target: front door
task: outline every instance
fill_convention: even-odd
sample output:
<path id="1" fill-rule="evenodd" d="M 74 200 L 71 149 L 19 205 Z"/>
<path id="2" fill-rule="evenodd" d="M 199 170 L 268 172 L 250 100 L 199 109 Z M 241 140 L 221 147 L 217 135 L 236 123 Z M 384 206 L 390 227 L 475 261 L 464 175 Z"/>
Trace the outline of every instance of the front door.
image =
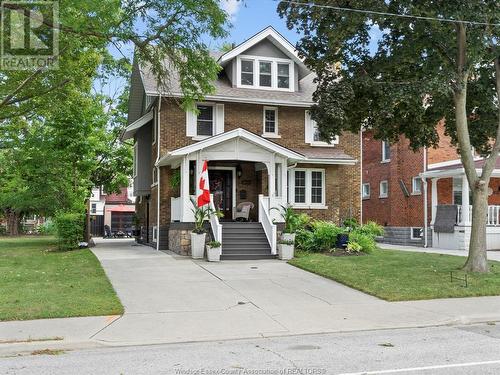
<path id="1" fill-rule="evenodd" d="M 209 170 L 210 193 L 213 194 L 214 205 L 216 209 L 220 210 L 224 215 L 221 221 L 232 221 L 233 198 L 232 194 L 233 190 L 233 178 L 231 170 Z"/>

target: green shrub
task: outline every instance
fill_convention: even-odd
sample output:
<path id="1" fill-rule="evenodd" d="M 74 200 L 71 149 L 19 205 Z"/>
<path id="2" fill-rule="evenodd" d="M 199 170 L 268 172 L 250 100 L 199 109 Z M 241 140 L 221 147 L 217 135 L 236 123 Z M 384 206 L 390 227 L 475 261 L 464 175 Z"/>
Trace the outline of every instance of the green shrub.
<path id="1" fill-rule="evenodd" d="M 7 230 L 6 226 L 2 225 L 0 225 L 0 236 L 2 236 L 6 235 L 7 231 Z"/>
<path id="2" fill-rule="evenodd" d="M 207 243 L 207 246 L 211 248 L 220 248 L 222 246 L 220 242 L 218 241 L 211 241 Z"/>
<path id="3" fill-rule="evenodd" d="M 354 229 L 360 226 L 356 218 L 348 218 L 343 221 L 343 226 L 347 228 Z"/>
<path id="4" fill-rule="evenodd" d="M 301 229 L 296 232 L 295 243 L 295 249 L 305 251 L 309 252 L 314 250 L 314 234 L 311 230 L 307 229 Z"/>
<path id="5" fill-rule="evenodd" d="M 358 253 L 362 251 L 362 246 L 356 242 L 352 242 L 350 241 L 347 246 L 346 250 L 350 253 Z"/>
<path id="6" fill-rule="evenodd" d="M 338 227 L 338 226 L 331 222 L 325 221 L 316 221 L 312 223 L 312 228 L 314 236 L 314 243 L 315 251 L 327 251 L 335 247 L 337 240 L 338 235 L 346 231 L 342 228 Z"/>
<path id="7" fill-rule="evenodd" d="M 365 252 L 366 253 L 370 253 L 374 251 L 377 247 L 374 237 L 367 234 L 363 233 L 358 230 L 354 230 L 356 231 L 352 231 L 349 235 L 349 244 L 354 243 L 356 243 L 361 246 L 361 251 Z"/>
<path id="8" fill-rule="evenodd" d="M 383 236 L 384 234 L 384 228 L 380 225 L 373 221 L 368 221 L 367 223 L 355 229 L 358 232 L 368 235 L 372 237 Z"/>
<path id="9" fill-rule="evenodd" d="M 55 215 L 55 224 L 59 250 L 72 250 L 77 248 L 79 243 L 83 240 L 84 224 L 84 215 L 79 213 L 66 212 Z"/>
<path id="10" fill-rule="evenodd" d="M 51 220 L 47 220 L 37 228 L 39 234 L 44 235 L 52 235 L 56 234 L 56 227 L 55 223 Z"/>

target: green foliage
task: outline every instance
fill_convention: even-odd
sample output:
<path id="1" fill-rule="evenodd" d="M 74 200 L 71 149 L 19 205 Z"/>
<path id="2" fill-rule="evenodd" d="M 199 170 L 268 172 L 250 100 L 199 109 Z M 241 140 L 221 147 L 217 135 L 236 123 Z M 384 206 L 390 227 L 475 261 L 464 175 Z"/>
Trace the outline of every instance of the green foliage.
<path id="1" fill-rule="evenodd" d="M 300 250 L 318 252 L 328 251 L 334 248 L 337 240 L 337 236 L 342 233 L 345 233 L 345 229 L 338 226 L 331 222 L 325 221 L 315 221 L 310 224 L 310 229 L 302 229 L 297 232 L 295 242 L 298 249 Z"/>
<path id="2" fill-rule="evenodd" d="M 376 237 L 383 236 L 384 234 L 384 228 L 380 225 L 373 221 L 368 221 L 367 223 L 355 229 L 356 231 L 361 233 L 366 234 L 372 237 Z"/>
<path id="3" fill-rule="evenodd" d="M 197 203 L 193 198 L 192 201 L 193 206 L 192 211 L 194 215 L 195 223 L 195 228 L 192 232 L 199 234 L 205 233 L 204 223 L 209 220 L 211 215 L 214 214 L 218 217 L 223 217 L 223 213 L 217 210 L 212 209 L 209 205 L 205 205 L 201 207 L 198 207 Z"/>
<path id="4" fill-rule="evenodd" d="M 359 246 L 360 246 L 361 250 L 362 251 L 366 253 L 370 253 L 374 251 L 377 247 L 376 243 L 373 237 L 367 234 L 357 231 L 352 231 L 349 235 L 349 239 L 348 246 L 349 248 L 349 244 L 355 244 Z"/>
<path id="5" fill-rule="evenodd" d="M 57 231 L 57 229 L 54 221 L 50 220 L 47 220 L 37 228 L 39 234 L 42 235 L 55 235 Z"/>
<path id="6" fill-rule="evenodd" d="M 295 243 L 295 241 L 291 240 L 286 240 L 280 239 L 278 242 L 278 244 L 287 245 L 294 245 Z"/>
<path id="7" fill-rule="evenodd" d="M 285 225 L 283 232 L 286 233 L 294 233 L 302 226 L 307 224 L 310 220 L 307 215 L 300 214 L 296 213 L 291 205 L 280 205 L 280 207 L 272 207 L 271 210 L 277 210 L 284 221 Z"/>
<path id="8" fill-rule="evenodd" d="M 358 243 L 350 240 L 347 246 L 346 251 L 350 253 L 358 253 L 362 251 L 362 245 L 358 244 Z"/>
<path id="9" fill-rule="evenodd" d="M 218 241 L 211 241 L 207 243 L 207 246 L 211 248 L 219 248 L 223 245 Z"/>
<path id="10" fill-rule="evenodd" d="M 180 169 L 175 169 L 172 174 L 172 175 L 170 179 L 170 184 L 171 188 L 176 189 L 180 186 L 181 178 L 181 176 Z"/>
<path id="11" fill-rule="evenodd" d="M 357 228 L 359 225 L 359 224 L 356 218 L 347 218 L 349 219 L 345 219 L 343 223 L 343 226 L 351 229 Z"/>
<path id="12" fill-rule="evenodd" d="M 0 225 L 0 236 L 4 236 L 7 232 L 7 230 L 6 226 L 2 225 Z"/>
<path id="13" fill-rule="evenodd" d="M 55 217 L 55 223 L 59 250 L 66 251 L 78 248 L 78 243 L 83 240 L 84 217 L 85 216 L 79 213 L 68 212 L 58 213 Z"/>

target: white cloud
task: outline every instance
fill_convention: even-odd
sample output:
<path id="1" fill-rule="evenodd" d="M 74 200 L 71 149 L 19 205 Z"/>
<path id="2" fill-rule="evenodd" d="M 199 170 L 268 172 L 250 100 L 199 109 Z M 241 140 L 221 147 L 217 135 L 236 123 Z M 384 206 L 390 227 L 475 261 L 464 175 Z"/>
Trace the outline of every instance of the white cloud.
<path id="1" fill-rule="evenodd" d="M 220 4 L 222 9 L 227 13 L 233 22 L 236 18 L 236 14 L 238 13 L 240 6 L 242 2 L 237 0 L 220 0 Z"/>

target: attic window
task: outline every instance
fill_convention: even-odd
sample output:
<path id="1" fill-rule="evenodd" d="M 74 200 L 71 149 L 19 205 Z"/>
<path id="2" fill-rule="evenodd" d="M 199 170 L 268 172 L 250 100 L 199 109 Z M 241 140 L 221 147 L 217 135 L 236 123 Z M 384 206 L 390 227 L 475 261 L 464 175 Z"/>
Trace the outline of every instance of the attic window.
<path id="1" fill-rule="evenodd" d="M 254 83 L 253 78 L 253 67 L 254 63 L 253 60 L 241 60 L 241 83 L 242 85 L 246 85 L 253 86 Z"/>
<path id="2" fill-rule="evenodd" d="M 290 68 L 290 64 L 284 64 L 278 63 L 278 88 L 289 88 L 290 83 L 289 81 L 289 77 L 290 71 L 289 73 Z"/>
<path id="3" fill-rule="evenodd" d="M 272 81 L 272 76 L 271 71 L 272 63 L 270 62 L 264 61 L 260 61 L 259 64 L 259 73 L 260 71 L 259 82 L 260 86 L 267 87 L 271 87 Z"/>

